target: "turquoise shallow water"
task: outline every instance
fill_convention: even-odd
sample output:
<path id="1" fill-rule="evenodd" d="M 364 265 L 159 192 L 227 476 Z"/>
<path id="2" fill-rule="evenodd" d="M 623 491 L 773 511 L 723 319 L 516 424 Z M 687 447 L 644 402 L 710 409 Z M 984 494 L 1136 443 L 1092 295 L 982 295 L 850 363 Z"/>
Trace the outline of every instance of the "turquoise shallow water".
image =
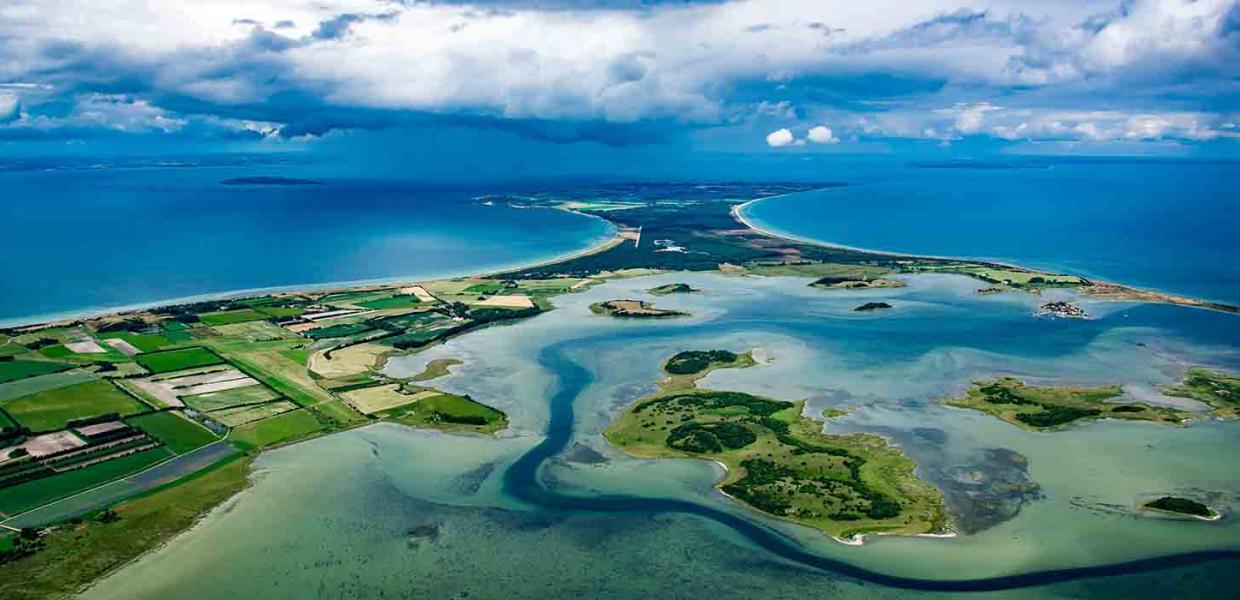
<path id="1" fill-rule="evenodd" d="M 973 377 L 1007 372 L 1043 383 L 1124 383 L 1129 393 L 1157 402 L 1156 386 L 1176 380 L 1190 364 L 1240 369 L 1240 319 L 1224 314 L 1172 307 L 1086 303 L 1095 320 L 1047 320 L 1032 316 L 1039 298 L 1021 295 L 976 296 L 975 282 L 958 277 L 917 276 L 900 289 L 828 293 L 806 287 L 806 279 L 671 275 L 619 281 L 557 300 L 558 310 L 526 322 L 483 330 L 388 364 L 393 375 L 415 373 L 432 358 L 457 357 L 466 362 L 439 385 L 492 403 L 509 413 L 513 427 L 497 438 L 446 436 L 381 424 L 281 449 L 259 459 L 255 486 L 208 516 L 200 526 L 96 586 L 87 597 L 168 597 L 193 581 L 195 597 L 227 597 L 613 597 L 906 597 L 909 592 L 865 579 L 888 577 L 939 580 L 971 580 L 1240 549 L 1240 525 L 1234 517 L 1212 524 L 1137 517 L 1131 507 L 1150 494 L 1176 492 L 1205 497 L 1230 515 L 1240 508 L 1239 424 L 1204 422 L 1185 427 L 1100 422 L 1057 433 L 1029 433 L 976 413 L 942 407 L 934 399 L 961 389 Z M 614 452 L 599 435 L 614 413 L 651 389 L 663 357 L 690 346 L 756 350 L 771 362 L 751 369 L 714 372 L 703 385 L 808 401 L 813 410 L 831 406 L 851 409 L 828 430 L 880 432 L 919 461 L 919 475 L 943 488 L 965 534 L 953 539 L 877 538 L 860 547 L 845 546 L 799 526 L 771 521 L 723 498 L 710 487 L 721 473 L 708 461 L 637 461 Z M 1168 570 L 1055 583 L 1049 575 L 1037 586 L 987 593 L 983 597 L 1167 597 L 1189 589 L 1203 597 L 1221 596 L 1236 583 L 1236 560 L 1190 564 Z M 661 297 L 658 304 L 693 312 L 693 318 L 671 322 L 623 322 L 589 314 L 588 305 L 603 298 L 640 297 L 653 285 L 681 280 L 705 291 L 698 295 Z M 513 485 L 533 449 L 555 439 L 552 457 L 535 465 L 539 488 L 578 500 L 577 506 L 552 508 Z M 823 571 L 772 552 L 754 536 L 755 529 L 843 567 Z M 857 315 L 851 307 L 879 298 L 896 306 L 886 315 Z M 1011 481 L 1035 484 L 1036 493 L 1014 498 L 1002 493 Z M 634 498 L 633 510 L 619 510 L 615 498 Z M 1012 454 L 1025 458 L 1026 467 L 1012 469 Z"/>
<path id="2" fill-rule="evenodd" d="M 242 290 L 396 278 L 421 279 L 471 274 L 544 260 L 587 248 L 611 236 L 611 227 L 600 220 L 554 210 L 519 210 L 501 206 L 484 206 L 470 200 L 487 190 L 420 187 L 403 183 L 331 179 L 314 186 L 236 186 L 220 184 L 228 178 L 272 173 L 273 167 L 166 168 L 0 172 L 0 220 L 4 225 L 4 251 L 0 253 L 0 324 L 32 321 L 51 315 L 91 311 Z M 303 176 L 314 177 L 313 170 L 302 166 Z"/>
<path id="3" fill-rule="evenodd" d="M 837 244 L 895 252 L 993 259 L 1226 302 L 1240 303 L 1240 243 L 1234 233 L 1240 229 L 1240 163 L 1204 163 L 1153 161 L 1023 159 L 1007 164 L 1016 168 L 949 168 L 871 160 L 843 161 L 824 170 L 823 176 L 850 184 L 846 187 L 796 194 L 748 206 L 747 217 L 773 231 Z"/>

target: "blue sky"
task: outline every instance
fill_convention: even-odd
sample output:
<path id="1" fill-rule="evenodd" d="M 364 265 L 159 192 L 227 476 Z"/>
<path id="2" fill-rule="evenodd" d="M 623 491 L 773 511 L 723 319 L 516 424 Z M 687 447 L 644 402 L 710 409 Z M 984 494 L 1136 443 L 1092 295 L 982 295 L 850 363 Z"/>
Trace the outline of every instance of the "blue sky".
<path id="1" fill-rule="evenodd" d="M 785 0 L 662 3 L 637 0 L 464 2 L 253 0 L 9 0 L 0 6 L 0 157 L 296 152 L 374 168 L 458 172 L 523 169 L 583 174 L 648 161 L 667 163 L 715 157 L 799 157 L 845 153 L 935 156 L 1014 154 L 1090 154 L 1240 157 L 1240 3 L 1225 0 L 851 1 Z"/>

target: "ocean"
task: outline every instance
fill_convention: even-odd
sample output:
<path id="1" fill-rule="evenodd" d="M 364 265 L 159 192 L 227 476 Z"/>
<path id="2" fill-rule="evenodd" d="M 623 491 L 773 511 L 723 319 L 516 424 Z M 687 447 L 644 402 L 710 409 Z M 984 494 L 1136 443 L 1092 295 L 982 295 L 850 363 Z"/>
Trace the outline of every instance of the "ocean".
<path id="1" fill-rule="evenodd" d="M 745 216 L 755 224 L 774 232 L 847 246 L 904 253 L 990 259 L 1229 303 L 1240 303 L 1240 186 L 1240 163 L 1137 160 L 1095 160 L 1015 159 L 999 163 L 906 163 L 868 159 L 843 161 L 824 170 L 824 176 L 848 186 L 795 194 L 749 205 Z"/>
<path id="2" fill-rule="evenodd" d="M 225 179 L 271 173 L 272 167 L 139 168 L 0 172 L 0 207 L 4 252 L 0 252 L 0 325 L 34 321 L 42 318 L 245 290 L 399 278 L 424 279 L 472 274 L 541 261 L 588 248 L 610 237 L 613 228 L 600 220 L 556 210 L 485 206 L 473 200 L 487 189 L 435 188 L 396 182 L 325 179 L 321 185 L 223 185 Z"/>

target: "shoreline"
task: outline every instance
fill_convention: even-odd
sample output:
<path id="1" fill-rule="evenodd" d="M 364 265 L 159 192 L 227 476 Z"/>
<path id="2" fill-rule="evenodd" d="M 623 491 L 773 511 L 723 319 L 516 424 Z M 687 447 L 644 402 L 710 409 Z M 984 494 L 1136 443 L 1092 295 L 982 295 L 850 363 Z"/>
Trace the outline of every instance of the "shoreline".
<path id="1" fill-rule="evenodd" d="M 0 329 L 19 329 L 67 324 L 83 320 L 109 317 L 178 305 L 245 298 L 259 295 L 279 293 L 327 292 L 345 289 L 396 286 L 448 279 L 468 277 L 482 277 L 555 264 L 604 251 L 616 246 L 627 239 L 615 225 L 602 217 L 558 207 L 546 207 L 551 210 L 560 210 L 604 222 L 613 232 L 604 240 L 601 235 L 590 241 L 590 247 L 561 254 L 531 263 L 518 263 L 510 265 L 485 267 L 482 271 L 458 272 L 421 277 L 409 275 L 316 283 L 280 285 L 219 291 L 117 306 L 73 309 L 64 312 L 8 318 L 0 318 Z"/>
<path id="2" fill-rule="evenodd" d="M 747 228 L 766 236 L 791 242 L 867 253 L 891 258 L 908 259 L 932 259 L 982 264 L 1015 271 L 1034 272 L 1050 272 L 1009 262 L 1005 259 L 999 259 L 899 252 L 848 245 L 805 237 L 772 229 L 757 222 L 745 213 L 747 208 L 759 202 L 792 194 L 752 199 L 733 206 L 730 211 L 733 218 Z M 1095 293 L 1077 292 L 1082 298 L 1091 300 L 1148 303 L 1161 303 L 1233 313 L 1238 312 L 1237 307 L 1225 302 L 1210 300 L 1157 289 L 1136 288 L 1102 279 L 1075 275 L 1101 289 Z M 1134 297 L 1108 297 L 1108 294 L 1114 294 L 1113 290 L 1118 290 Z M 1075 274 L 1065 270 L 1063 274 Z"/>
<path id="3" fill-rule="evenodd" d="M 456 278 L 485 278 L 560 263 L 606 251 L 628 240 L 626 231 L 604 217 L 560 205 L 544 207 L 550 210 L 558 210 L 602 221 L 612 230 L 609 237 L 586 248 L 527 263 L 488 267 L 483 270 L 419 277 L 406 275 L 381 278 L 308 284 L 295 284 L 213 292 L 115 307 L 79 309 L 45 315 L 0 319 L 0 329 L 26 329 L 70 324 L 82 320 L 104 318 L 189 303 L 245 298 L 261 294 L 319 292 L 406 285 Z M 757 234 L 794 243 L 862 252 L 879 256 L 914 260 L 919 258 L 966 262 L 1017 271 L 1041 273 L 1037 270 L 987 259 L 892 252 L 837 244 L 776 231 L 764 227 L 745 215 L 745 209 L 758 202 L 786 197 L 800 192 L 793 192 L 750 199 L 730 207 L 730 215 L 744 227 Z M 1101 280 L 1082 279 L 1103 290 L 1094 292 L 1078 291 L 1078 296 L 1088 300 L 1145 303 L 1161 303 L 1233 313 L 1240 312 L 1240 308 L 1231 305 L 1158 291 L 1140 289 Z"/>

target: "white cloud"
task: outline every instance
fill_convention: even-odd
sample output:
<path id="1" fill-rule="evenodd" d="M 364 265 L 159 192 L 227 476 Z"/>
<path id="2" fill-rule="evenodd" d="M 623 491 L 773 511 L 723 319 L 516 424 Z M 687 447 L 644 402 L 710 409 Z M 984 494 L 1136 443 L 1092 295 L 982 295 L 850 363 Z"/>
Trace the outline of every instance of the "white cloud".
<path id="1" fill-rule="evenodd" d="M 655 6 L 639 11 L 591 9 L 544 10 L 520 5 L 499 10 L 454 3 L 394 3 L 389 0 L 148 1 L 144 0 L 9 0 L 0 6 L 0 81 L 28 81 L 74 95 L 141 79 L 132 93 L 203 101 L 205 111 L 264 103 L 273 97 L 306 97 L 332 108 L 462 112 L 509 119 L 574 119 L 626 123 L 652 119 L 702 125 L 736 122 L 740 111 L 790 123 L 799 114 L 817 114 L 803 98 L 753 103 L 752 97 L 732 100 L 738 86 L 784 82 L 790 94 L 800 93 L 808 78 L 895 74 L 941 91 L 940 105 L 954 102 L 953 91 L 966 90 L 980 97 L 1001 97 L 993 92 L 1029 93 L 1012 85 L 1065 89 L 1060 105 L 1072 105 L 1074 85 L 1084 90 L 1078 108 L 1098 106 L 1099 90 L 1115 90 L 1125 79 L 1151 77 L 1178 84 L 1199 76 L 1213 77 L 1222 90 L 1240 76 L 1240 49 L 1223 31 L 1236 0 L 1084 0 L 1065 2 L 1006 0 L 910 0 L 884 5 L 882 12 L 851 0 L 737 0 L 721 3 Z M 874 114 L 866 128 L 906 136 L 945 139 L 962 134 L 1021 136 L 1052 129 L 1048 124 L 1013 122 L 1012 110 L 974 102 L 935 114 L 922 99 Z M 1213 135 L 1205 120 L 1196 128 L 1139 121 L 1132 123 L 1132 136 Z M 347 13 L 386 17 L 354 20 L 343 35 L 312 37 L 319 24 Z M 831 143 L 839 132 L 811 133 L 808 142 Z M 831 122 L 850 135 L 856 114 Z M 235 118 L 273 119 L 279 115 L 228 113 Z M 1063 127 L 1069 136 L 1079 121 Z"/>
<path id="2" fill-rule="evenodd" d="M 791 131 L 786 128 L 783 128 L 770 132 L 765 138 L 768 145 L 776 148 L 786 146 L 796 141 Z"/>
<path id="3" fill-rule="evenodd" d="M 834 144 L 840 141 L 834 134 L 831 128 L 821 125 L 810 128 L 806 137 L 810 142 L 822 144 Z"/>

